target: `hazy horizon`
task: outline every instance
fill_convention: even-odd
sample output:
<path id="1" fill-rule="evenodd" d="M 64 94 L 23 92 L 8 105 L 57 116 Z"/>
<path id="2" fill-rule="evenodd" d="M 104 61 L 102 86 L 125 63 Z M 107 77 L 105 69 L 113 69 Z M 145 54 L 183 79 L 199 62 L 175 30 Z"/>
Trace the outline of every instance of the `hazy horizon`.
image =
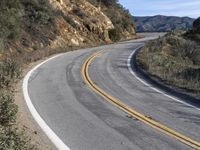
<path id="1" fill-rule="evenodd" d="M 189 0 L 191 1 L 185 0 L 167 0 L 163 1 L 159 0 L 154 0 L 150 1 L 146 0 L 119 0 L 119 1 L 125 8 L 129 9 L 129 10 L 133 16 L 145 17 L 146 16 L 153 16 L 157 15 L 172 16 L 183 17 L 198 18 L 200 15 L 200 1 L 198 0 Z"/>
<path id="2" fill-rule="evenodd" d="M 154 15 L 150 15 L 142 16 L 133 15 L 133 17 L 147 17 L 160 16 L 173 17 L 188 17 L 194 19 L 195 19 L 195 17 L 185 16 L 179 16 L 173 15 L 175 16 L 169 15 L 165 15 L 158 14 Z"/>

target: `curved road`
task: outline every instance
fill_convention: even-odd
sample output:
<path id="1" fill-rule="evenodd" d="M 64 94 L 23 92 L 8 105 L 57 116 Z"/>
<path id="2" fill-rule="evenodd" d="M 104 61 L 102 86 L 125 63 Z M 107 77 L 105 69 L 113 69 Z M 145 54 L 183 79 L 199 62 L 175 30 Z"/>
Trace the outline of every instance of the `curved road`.
<path id="1" fill-rule="evenodd" d="M 136 118 L 129 115 L 111 103 L 106 100 L 95 92 L 85 83 L 81 73 L 82 67 L 87 58 L 97 51 L 105 50 L 102 54 L 97 56 L 88 67 L 88 73 L 91 79 L 98 87 L 130 108 L 157 122 L 162 124 L 175 131 L 199 143 L 200 139 L 200 111 L 194 108 L 178 102 L 163 95 L 146 86 L 136 79 L 129 71 L 127 64 L 127 60 L 132 51 L 142 45 L 151 38 L 155 38 L 159 35 L 149 35 L 145 38 L 140 40 L 124 42 L 113 45 L 104 46 L 71 52 L 66 53 L 49 61 L 42 65 L 33 72 L 29 80 L 28 87 L 28 93 L 35 108 L 45 122 L 62 141 L 65 144 L 72 150 L 157 150 L 168 150 L 172 149 L 177 150 L 187 150 L 193 148 L 171 136 L 168 135 Z"/>

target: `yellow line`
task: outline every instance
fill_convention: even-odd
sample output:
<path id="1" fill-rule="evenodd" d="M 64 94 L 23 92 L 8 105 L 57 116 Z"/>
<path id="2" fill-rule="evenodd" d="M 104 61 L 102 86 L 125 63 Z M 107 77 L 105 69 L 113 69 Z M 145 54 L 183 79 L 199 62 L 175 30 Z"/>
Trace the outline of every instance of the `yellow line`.
<path id="1" fill-rule="evenodd" d="M 82 76 L 84 80 L 85 83 L 95 92 L 106 100 L 114 105 L 120 109 L 133 117 L 134 117 L 148 125 L 160 131 L 161 132 L 166 134 L 172 137 L 189 146 L 195 149 L 200 150 L 200 142 L 194 140 L 177 132 L 158 122 L 136 111 L 126 105 L 120 101 L 116 99 L 98 87 L 91 79 L 89 75 L 89 67 L 91 63 L 92 63 L 94 59 L 103 53 L 103 49 L 102 51 L 97 52 L 90 56 L 85 62 L 82 67 Z"/>

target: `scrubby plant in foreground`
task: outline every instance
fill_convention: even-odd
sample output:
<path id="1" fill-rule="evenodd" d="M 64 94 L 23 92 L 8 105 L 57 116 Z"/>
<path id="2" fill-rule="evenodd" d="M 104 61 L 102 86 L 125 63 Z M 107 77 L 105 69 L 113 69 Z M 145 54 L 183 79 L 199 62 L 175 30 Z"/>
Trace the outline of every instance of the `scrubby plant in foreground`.
<path id="1" fill-rule="evenodd" d="M 8 126 L 14 124 L 16 121 L 16 117 L 17 109 L 18 109 L 16 104 L 14 104 L 14 101 L 13 94 L 6 91 L 2 91 L 0 94 L 0 125 L 4 126 Z"/>
<path id="2" fill-rule="evenodd" d="M 11 84 L 12 84 L 20 77 L 21 73 L 21 67 L 18 63 L 13 60 L 9 59 L 7 59 L 5 60 L 0 62 L 0 89 L 3 88 L 7 88 L 11 86 Z"/>
<path id="3" fill-rule="evenodd" d="M 15 83 L 20 76 L 21 74 L 21 66 L 13 60 L 9 59 L 5 59 L 5 60 L 0 62 L 0 149 L 5 150 L 26 150 L 30 148 L 27 138 L 24 136 L 23 132 L 18 129 L 16 125 L 16 117 L 18 110 L 18 108 L 14 101 L 13 88 L 14 83 Z"/>
<path id="4" fill-rule="evenodd" d="M 28 139 L 27 141 L 22 131 L 18 131 L 20 130 L 16 127 L 16 115 L 18 110 L 17 106 L 14 102 L 14 98 L 12 93 L 8 91 L 3 90 L 1 91 L 0 92 L 0 149 L 4 150 L 23 150 L 28 149 Z"/>
<path id="5" fill-rule="evenodd" d="M 0 126 L 0 149 L 3 150 L 28 150 L 29 148 L 28 143 L 27 145 L 28 141 L 26 141 L 24 136 L 23 132 L 20 131 L 16 128 L 10 126 L 6 127 Z"/>

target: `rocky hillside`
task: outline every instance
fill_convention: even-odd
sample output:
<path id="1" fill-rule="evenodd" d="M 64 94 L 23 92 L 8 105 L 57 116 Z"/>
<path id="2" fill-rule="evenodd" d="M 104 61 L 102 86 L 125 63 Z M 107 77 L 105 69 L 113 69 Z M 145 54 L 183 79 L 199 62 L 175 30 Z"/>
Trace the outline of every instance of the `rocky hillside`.
<path id="1" fill-rule="evenodd" d="M 123 6 L 118 3 L 118 0 L 87 0 L 89 1 L 94 5 L 100 9 L 103 12 L 110 18 L 112 22 L 115 27 L 116 31 L 119 33 L 119 37 L 124 39 L 129 38 L 131 38 L 135 33 L 135 27 L 132 20 L 132 17 L 128 10 L 123 7 Z"/>
<path id="2" fill-rule="evenodd" d="M 129 16 L 129 13 L 123 9 L 124 8 L 115 1 L 111 1 L 108 6 L 103 4 L 101 6 L 97 1 L 85 0 L 8 0 L 1 0 L 0 11 L 1 11 L 0 18 L 0 46 L 1 52 L 11 52 L 16 51 L 20 52 L 27 51 L 25 52 L 33 51 L 47 47 L 52 48 L 65 47 L 97 45 L 98 44 L 112 41 L 123 39 L 132 38 L 135 34 L 134 26 Z M 116 13 L 119 17 L 119 20 L 116 17 Z M 121 23 L 117 24 L 120 19 Z"/>
<path id="3" fill-rule="evenodd" d="M 146 17 L 134 17 L 133 19 L 136 25 L 137 31 L 138 32 L 169 32 L 174 30 L 191 29 L 194 19 L 187 17 L 180 17 L 166 16 L 156 15 L 158 16 Z"/>

